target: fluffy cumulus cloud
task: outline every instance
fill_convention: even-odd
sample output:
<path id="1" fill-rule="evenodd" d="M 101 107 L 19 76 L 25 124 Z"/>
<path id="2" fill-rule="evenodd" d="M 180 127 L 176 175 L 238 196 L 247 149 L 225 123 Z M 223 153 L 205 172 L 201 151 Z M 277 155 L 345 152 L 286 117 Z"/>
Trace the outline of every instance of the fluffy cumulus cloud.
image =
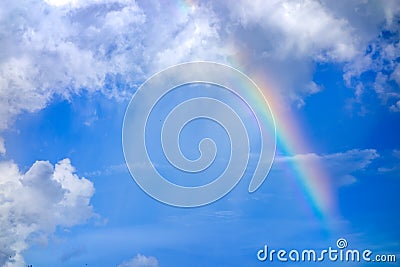
<path id="1" fill-rule="evenodd" d="M 340 16 L 346 19 L 353 26 L 355 35 L 354 39 L 359 39 L 358 52 L 350 61 L 345 64 L 343 76 L 347 86 L 354 89 L 355 94 L 352 104 L 364 106 L 365 98 L 375 95 L 380 102 L 393 112 L 399 112 L 400 90 L 400 67 L 399 63 L 400 45 L 399 41 L 400 39 L 400 1 L 396 0 L 380 1 L 364 1 L 360 0 L 350 1 L 339 0 L 341 1 L 322 1 L 336 16 Z"/>
<path id="2" fill-rule="evenodd" d="M 154 257 L 151 256 L 149 257 L 139 254 L 138 253 L 135 257 L 118 265 L 117 267 L 158 267 L 159 265 L 158 260 Z"/>
<path id="3" fill-rule="evenodd" d="M 207 1 L 190 4 L 183 2 L 136 1 L 128 0 L 20 0 L 0 2 L 0 130 L 6 129 L 14 117 L 24 112 L 33 112 L 44 108 L 56 94 L 66 98 L 84 92 L 102 92 L 106 97 L 127 98 L 147 76 L 167 66 L 189 60 L 216 60 L 222 62 L 236 62 L 243 70 L 262 69 L 276 79 L 277 84 L 284 89 L 286 98 L 303 105 L 306 96 L 320 91 L 321 87 L 313 81 L 313 72 L 316 62 L 323 62 L 346 64 L 344 78 L 350 87 L 359 88 L 355 92 L 360 95 L 366 85 L 359 81 L 359 77 L 370 70 L 374 71 L 376 77 L 371 86 L 393 111 L 397 111 L 398 89 L 400 73 L 397 60 L 398 50 L 398 17 L 400 13 L 398 1 L 316 1 L 312 0 L 258 1 L 238 1 L 228 4 L 221 2 Z M 393 34 L 391 38 L 382 33 L 382 29 Z"/>
<path id="4" fill-rule="evenodd" d="M 7 0 L 0 3 L 0 133 L 7 130 L 18 115 L 43 109 L 57 96 L 67 99 L 83 93 L 100 93 L 107 97 L 119 100 L 128 98 L 149 75 L 173 64 L 191 60 L 212 60 L 231 63 L 250 73 L 261 69 L 263 74 L 270 73 L 287 101 L 304 104 L 307 96 L 321 91 L 323 87 L 312 80 L 316 64 L 337 64 L 343 68 L 343 78 L 347 86 L 354 89 L 354 103 L 361 103 L 367 90 L 373 91 L 379 100 L 393 112 L 400 112 L 399 20 L 400 16 L 400 4 L 398 0 L 376 1 L 353 0 L 321 1 L 307 0 L 237 1 L 229 3 L 222 1 L 203 1 L 191 4 L 185 1 L 83 0 Z M 70 162 L 67 158 L 53 166 L 48 161 L 38 161 L 25 173 L 21 173 L 17 165 L 10 161 L 0 161 L 0 266 L 23 266 L 22 252 L 27 249 L 32 240 L 44 239 L 59 226 L 69 227 L 84 222 L 94 214 L 89 201 L 94 192 L 93 183 L 76 175 Z M 375 150 L 352 150 L 344 153 L 326 155 L 306 154 L 280 160 L 296 160 L 311 164 L 317 162 L 337 175 L 340 184 L 348 184 L 355 181 L 354 173 L 363 169 L 378 156 Z M 119 266 L 159 266 L 156 258 L 139 255 Z M 6 154 L 5 141 L 0 136 L 0 158 Z"/>
<path id="5" fill-rule="evenodd" d="M 359 45 L 355 31 L 347 19 L 333 14 L 329 8 L 319 1 L 308 0 L 304 1 L 287 0 L 285 1 L 238 1 L 239 5 L 230 5 L 225 8 L 230 15 L 230 21 L 226 22 L 238 26 L 234 28 L 230 27 L 226 35 L 234 45 L 238 52 L 238 56 L 245 65 L 249 65 L 250 73 L 259 69 L 264 69 L 263 75 L 268 74 L 271 80 L 287 102 L 301 106 L 305 104 L 307 96 L 317 93 L 323 88 L 312 80 L 316 63 L 343 63 L 349 61 L 357 55 Z M 229 38 L 232 34 L 235 38 Z"/>
<path id="6" fill-rule="evenodd" d="M 356 89 L 355 100 L 356 103 L 363 103 L 364 96 L 369 92 L 373 92 L 384 105 L 388 106 L 391 111 L 398 112 L 398 104 L 400 101 L 400 67 L 399 63 L 400 47 L 400 12 L 397 12 L 398 16 L 385 24 L 384 29 L 379 34 L 377 38 L 368 44 L 363 53 L 359 55 L 351 62 L 345 66 L 344 78 L 348 86 Z"/>
<path id="7" fill-rule="evenodd" d="M 129 64 L 127 56 L 120 56 L 121 52 L 135 54 L 139 48 L 138 42 L 129 32 L 135 31 L 143 22 L 145 17 L 135 3 L 107 3 L 77 6 L 54 6 L 42 1 L 3 1 L 0 5 L 1 14 L 0 21 L 1 46 L 0 59 L 0 129 L 5 129 L 13 117 L 23 112 L 33 112 L 44 108 L 55 94 L 68 98 L 73 93 L 78 93 L 83 90 L 92 91 L 103 91 L 106 96 L 120 96 L 116 90 L 114 81 L 117 74 L 124 74 L 131 71 L 134 64 Z M 97 13 L 97 17 L 87 16 Z M 119 19 L 119 23 L 113 16 Z"/>
<path id="8" fill-rule="evenodd" d="M 106 97 L 127 98 L 149 74 L 169 65 L 191 59 L 216 59 L 219 55 L 223 56 L 218 44 L 218 17 L 207 6 L 187 8 L 172 2 L 164 5 L 156 1 L 137 2 L 125 0 L 81 1 L 66 0 L 62 1 L 43 0 L 21 1 L 1 1 L 0 6 L 0 70 L 0 130 L 6 129 L 13 118 L 22 112 L 33 112 L 44 108 L 56 94 L 68 99 L 73 94 L 78 94 L 84 91 L 91 92 L 102 92 Z"/>
<path id="9" fill-rule="evenodd" d="M 311 0 L 301 1 L 240 1 L 240 5 L 231 5 L 232 14 L 238 18 L 244 27 L 250 27 L 254 25 L 260 26 L 268 35 L 272 42 L 276 42 L 276 45 L 271 47 L 269 53 L 275 57 L 283 58 L 290 57 L 311 57 L 319 61 L 331 60 L 344 61 L 352 58 L 356 53 L 356 44 L 352 35 L 352 29 L 346 19 L 336 17 L 324 6 L 320 2 Z"/>
<path id="10" fill-rule="evenodd" d="M 90 200 L 94 192 L 93 184 L 87 179 L 78 177 L 69 159 L 63 159 L 54 166 L 47 161 L 36 161 L 26 173 L 21 173 L 17 165 L 9 161 L 0 162 L 0 266 L 18 267 L 26 266 L 22 254 L 32 242 L 46 242 L 48 235 L 52 234 L 58 227 L 71 227 L 85 222 L 94 215 Z"/>
<path id="11" fill-rule="evenodd" d="M 286 0 L 282 1 L 239 1 L 241 5 L 231 5 L 227 8 L 233 18 L 239 21 L 240 29 L 231 31 L 248 38 L 242 38 L 243 42 L 236 45 L 246 51 L 246 57 L 251 57 L 252 64 L 261 66 L 274 76 L 286 92 L 286 97 L 302 106 L 306 97 L 317 92 L 312 87 L 308 86 L 313 79 L 313 72 L 316 63 L 320 64 L 331 63 L 343 66 L 343 76 L 347 86 L 354 89 L 356 103 L 361 103 L 365 90 L 374 90 L 385 105 L 396 111 L 396 102 L 399 96 L 399 68 L 398 64 L 399 44 L 399 32 L 400 2 L 396 0 L 386 1 L 364 1 L 360 0 L 344 1 Z M 364 82 L 365 76 L 372 73 L 374 77 L 373 81 Z M 258 36 L 256 41 L 253 36 Z"/>
<path id="12" fill-rule="evenodd" d="M 225 53 L 219 51 L 218 16 L 206 5 L 186 6 L 172 2 L 162 4 L 157 1 L 144 1 L 140 3 L 130 0 L 35 0 L 31 1 L 20 0 L 16 1 L 1 1 L 0 7 L 0 133 L 7 130 L 18 115 L 29 112 L 36 112 L 46 107 L 55 96 L 70 99 L 74 95 L 85 93 L 101 93 L 106 97 L 118 100 L 128 98 L 139 84 L 150 74 L 172 64 L 192 59 L 215 59 L 224 57 Z M 84 222 L 94 214 L 89 202 L 94 191 L 93 184 L 86 179 L 77 177 L 68 159 L 53 165 L 46 161 L 38 161 L 25 173 L 21 173 L 18 166 L 10 161 L 0 162 L 0 266 L 24 266 L 22 252 L 27 249 L 33 240 L 43 240 L 59 226 L 69 227 Z M 139 255 L 123 266 L 157 266 L 157 260 Z M 0 137 L 0 156 L 5 155 L 4 139 Z"/>

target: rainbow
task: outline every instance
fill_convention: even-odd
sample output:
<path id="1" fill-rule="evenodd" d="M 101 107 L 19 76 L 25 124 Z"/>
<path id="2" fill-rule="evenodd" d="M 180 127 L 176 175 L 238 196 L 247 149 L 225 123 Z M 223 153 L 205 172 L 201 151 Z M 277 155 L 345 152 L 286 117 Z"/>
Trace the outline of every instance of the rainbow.
<path id="1" fill-rule="evenodd" d="M 336 216 L 337 212 L 336 201 L 327 171 L 321 165 L 300 160 L 298 160 L 310 153 L 310 146 L 307 142 L 301 126 L 298 121 L 295 115 L 288 107 L 280 94 L 284 90 L 277 90 L 278 86 L 273 85 L 273 84 L 264 73 L 259 70 L 254 70 L 248 60 L 249 56 L 247 50 L 233 48 L 236 53 L 235 55 L 227 59 L 230 66 L 234 67 L 240 70 L 246 69 L 250 78 L 254 81 L 261 90 L 269 105 L 274 115 L 275 119 L 277 139 L 277 159 L 286 160 L 290 163 L 291 168 L 290 172 L 296 183 L 297 188 L 301 193 L 300 200 L 314 217 L 325 223 L 327 232 L 331 227 L 329 224 L 330 218 Z M 177 5 L 180 11 L 186 14 L 192 11 L 196 8 L 196 3 L 192 0 L 177 0 Z M 259 93 L 252 94 L 250 91 L 249 94 L 259 97 Z M 265 101 L 258 101 L 264 103 Z"/>
<path id="2" fill-rule="evenodd" d="M 191 12 L 196 9 L 196 4 L 194 0 L 177 0 L 176 3 L 177 6 L 179 11 L 183 14 L 187 14 Z"/>
<path id="3" fill-rule="evenodd" d="M 248 52 L 243 49 L 236 49 L 236 54 L 232 57 L 228 59 L 229 64 L 238 69 L 247 69 L 248 75 L 258 86 L 267 100 L 275 119 L 277 142 L 277 155 L 276 160 L 285 160 L 289 162 L 291 167 L 289 173 L 294 178 L 296 187 L 302 193 L 298 198 L 313 216 L 322 222 L 325 229 L 325 233 L 329 234 L 334 227 L 331 223 L 333 218 L 337 216 L 336 197 L 333 192 L 330 176 L 324 168 L 315 162 L 300 160 L 307 156 L 312 156 L 310 150 L 311 146 L 306 139 L 299 121 L 290 109 L 290 104 L 284 100 L 281 94 L 284 90 L 279 90 L 279 87 L 272 82 L 265 73 L 260 70 L 254 69 L 248 61 Z"/>
<path id="4" fill-rule="evenodd" d="M 306 202 L 306 205 L 314 216 L 323 222 L 327 231 L 332 227 L 329 226 L 330 218 L 336 216 L 337 212 L 336 200 L 334 195 L 330 177 L 327 171 L 315 161 L 306 161 L 301 159 L 307 156 L 313 156 L 310 152 L 311 147 L 306 140 L 299 121 L 279 94 L 283 90 L 276 90 L 277 86 L 271 86 L 272 82 L 270 82 L 264 73 L 253 71 L 255 74 L 249 74 L 261 90 L 267 100 L 274 115 L 276 127 L 277 139 L 277 159 L 286 160 L 290 163 L 291 168 L 290 172 L 296 182 L 297 187 L 302 193 L 301 200 Z M 238 61 L 232 64 L 238 66 Z"/>

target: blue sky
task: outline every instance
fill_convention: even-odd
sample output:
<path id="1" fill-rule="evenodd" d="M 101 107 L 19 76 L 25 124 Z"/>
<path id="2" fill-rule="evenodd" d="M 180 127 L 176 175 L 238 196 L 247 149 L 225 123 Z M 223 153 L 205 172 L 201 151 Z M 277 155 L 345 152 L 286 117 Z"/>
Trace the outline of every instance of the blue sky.
<path id="1" fill-rule="evenodd" d="M 338 238 L 345 238 L 352 249 L 371 249 L 375 254 L 395 254 L 400 261 L 399 203 L 400 177 L 400 46 L 399 37 L 400 1 L 294 1 L 237 1 L 227 4 L 222 1 L 141 1 L 119 0 L 36 0 L 32 1 L 2 1 L 0 8 L 0 266 L 32 266 L 264 266 L 272 263 L 257 261 L 257 251 L 267 245 L 273 249 L 323 249 L 336 246 Z M 276 158 L 267 179 L 255 193 L 248 193 L 252 166 L 233 190 L 218 201 L 199 208 L 177 208 L 158 202 L 142 191 L 132 178 L 125 163 L 121 137 L 125 111 L 132 96 L 147 78 L 169 66 L 195 60 L 206 60 L 230 65 L 245 73 L 257 83 L 272 106 L 278 130 Z M 223 159 L 229 149 L 224 131 L 216 125 L 201 121 L 182 135 L 182 148 L 189 158 L 198 156 L 197 143 L 191 145 L 191 138 L 213 137 L 220 146 L 215 168 L 211 172 L 221 172 Z M 393 263 L 361 263 L 353 266 L 397 265 Z M 319 263 L 288 263 L 273 264 L 311 266 Z M 184 93 L 173 100 L 178 102 L 189 97 Z M 198 95 L 206 94 L 209 89 L 198 87 Z M 326 262 L 323 266 L 341 266 L 341 263 Z M 208 176 L 196 182 L 208 182 Z"/>

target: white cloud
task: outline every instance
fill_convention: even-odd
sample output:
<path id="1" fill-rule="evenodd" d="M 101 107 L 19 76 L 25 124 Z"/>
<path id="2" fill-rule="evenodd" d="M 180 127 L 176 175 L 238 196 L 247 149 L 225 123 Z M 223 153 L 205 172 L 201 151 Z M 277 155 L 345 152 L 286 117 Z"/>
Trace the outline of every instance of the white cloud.
<path id="1" fill-rule="evenodd" d="M 224 61 L 232 52 L 226 44 L 225 40 L 221 40 L 219 32 L 221 27 L 220 14 L 210 6 L 205 3 L 188 6 L 173 2 L 165 3 L 158 2 L 151 5 L 143 5 L 146 13 L 150 17 L 146 24 L 148 30 L 143 40 L 147 45 L 144 54 L 145 59 L 148 60 L 150 73 L 158 71 L 164 68 L 179 63 L 192 60 L 213 60 Z"/>
<path id="2" fill-rule="evenodd" d="M 129 97 L 136 87 L 152 73 L 172 64 L 195 59 L 223 59 L 228 51 L 220 45 L 218 16 L 207 6 L 198 6 L 191 9 L 183 8 L 175 3 L 163 4 L 156 2 L 144 2 L 139 5 L 134 1 L 122 0 L 90 0 L 80 1 L 70 0 L 56 1 L 50 0 L 46 1 L 37 0 L 28 2 L 24 1 L 0 2 L 0 45 L 2 49 L 0 53 L 0 130 L 7 129 L 14 117 L 24 112 L 34 112 L 44 108 L 56 94 L 68 99 L 74 94 L 99 91 L 108 97 L 123 98 Z"/>
<path id="3" fill-rule="evenodd" d="M 0 162 L 0 233 L 0 266 L 14 267 L 25 266 L 22 254 L 34 240 L 46 241 L 48 236 L 53 233 L 57 227 L 69 227 L 86 222 L 90 218 L 95 215 L 89 201 L 94 193 L 94 186 L 88 179 L 78 177 L 69 159 L 64 159 L 53 166 L 47 161 L 36 161 L 26 173 L 21 173 L 17 165 L 9 161 Z"/>
<path id="4" fill-rule="evenodd" d="M 304 105 L 308 96 L 319 92 L 322 87 L 313 81 L 313 77 L 316 63 L 344 63 L 352 60 L 359 52 L 359 41 L 352 25 L 344 18 L 335 14 L 320 1 L 307 0 L 303 1 L 292 0 L 278 1 L 238 1 L 234 4 L 219 8 L 229 13 L 229 19 L 225 19 L 221 27 L 225 33 L 224 37 L 236 50 L 236 54 L 240 61 L 247 69 L 248 73 L 259 73 L 262 69 L 262 76 L 267 75 L 269 80 L 275 85 L 276 89 L 289 104 L 294 103 L 299 107 Z"/>
<path id="5" fill-rule="evenodd" d="M 391 80 L 394 80 L 400 87 L 400 65 L 397 65 L 395 69 L 392 73 L 390 77 Z"/>
<path id="6" fill-rule="evenodd" d="M 355 40 L 352 35 L 352 29 L 347 20 L 333 16 L 328 9 L 318 1 L 309 0 L 301 1 L 259 1 L 239 1 L 240 5 L 231 5 L 230 8 L 233 15 L 239 18 L 242 24 L 246 27 L 250 27 L 255 24 L 261 26 L 268 35 L 276 45 L 272 47 L 272 55 L 283 58 L 290 57 L 311 57 L 319 61 L 343 61 L 351 59 L 357 52 Z"/>
<path id="7" fill-rule="evenodd" d="M 390 110 L 393 112 L 400 112 L 400 101 L 399 99 L 396 103 L 390 106 Z"/>
<path id="8" fill-rule="evenodd" d="M 4 155 L 3 156 L 6 154 L 6 150 L 4 140 L 4 138 L 0 136 L 0 155 Z"/>
<path id="9" fill-rule="evenodd" d="M 386 154 L 385 156 L 385 160 L 382 165 L 382 166 L 378 168 L 378 171 L 382 173 L 392 173 L 395 175 L 399 172 L 400 168 L 400 150 L 395 149 L 393 150 L 392 150 L 390 154 Z"/>
<path id="10" fill-rule="evenodd" d="M 355 96 L 355 103 L 362 103 L 365 90 L 375 90 L 384 105 L 390 106 L 400 99 L 399 69 L 397 59 L 399 52 L 398 34 L 400 11 L 400 4 L 398 0 L 380 1 L 347 0 L 331 1 L 300 0 L 268 1 L 240 1 L 226 7 L 230 15 L 228 36 L 235 35 L 229 39 L 243 53 L 238 52 L 252 68 L 260 68 L 270 75 L 282 89 L 284 98 L 296 103 L 300 106 L 304 105 L 306 97 L 317 92 L 307 89 L 313 80 L 314 69 L 317 63 L 332 63 L 344 65 L 344 80 L 349 88 L 354 88 Z M 375 81 L 365 81 L 365 74 L 371 71 L 377 75 Z M 393 35 L 392 40 L 385 35 L 391 31 Z M 238 19 L 240 27 L 232 27 Z"/>
<path id="11" fill-rule="evenodd" d="M 365 54 L 358 55 L 354 60 L 345 66 L 343 76 L 348 86 L 356 89 L 356 98 L 357 102 L 362 102 L 365 92 L 373 90 L 383 104 L 388 106 L 390 110 L 395 111 L 396 106 L 396 102 L 400 100 L 400 80 L 399 78 L 400 68 L 398 60 L 398 56 L 400 53 L 400 43 L 398 39 L 399 32 L 398 27 L 400 22 L 392 22 L 389 27 L 387 24 L 384 29 L 376 39 L 369 43 L 367 48 L 365 48 Z"/>
<path id="12" fill-rule="evenodd" d="M 323 163 L 333 174 L 335 179 L 337 179 L 339 185 L 346 185 L 351 184 L 357 181 L 356 177 L 354 175 L 355 172 L 364 170 L 373 160 L 379 157 L 379 155 L 375 149 L 365 149 L 361 150 L 357 149 L 353 149 L 342 153 L 338 153 L 327 155 L 322 156 Z"/>
<path id="13" fill-rule="evenodd" d="M 288 161 L 295 161 L 298 163 L 311 169 L 320 169 L 321 167 L 329 173 L 332 179 L 339 186 L 348 185 L 357 181 L 356 177 L 354 176 L 357 171 L 362 171 L 375 159 L 379 157 L 379 155 L 375 149 L 366 149 L 362 150 L 354 149 L 345 152 L 323 155 L 319 155 L 314 153 L 304 154 L 300 154 L 289 157 L 278 157 L 276 161 L 278 165 L 278 168 L 283 165 L 278 164 Z"/>
<path id="14" fill-rule="evenodd" d="M 376 1 L 354 0 L 336 0 L 338 1 L 321 0 L 320 2 L 336 17 L 340 17 L 346 19 L 352 26 L 355 29 L 358 36 L 361 40 L 368 41 L 376 37 L 380 30 L 381 24 L 392 24 L 394 20 L 394 16 L 399 12 L 398 0 Z"/>
<path id="15" fill-rule="evenodd" d="M 137 254 L 135 257 L 130 260 L 126 261 L 125 261 L 117 266 L 118 267 L 158 267 L 159 265 L 158 260 L 154 257 L 150 256 L 150 257 L 145 256 L 141 254 Z"/>
<path id="16" fill-rule="evenodd" d="M 313 71 L 315 62 L 349 62 L 345 70 L 345 78 L 349 85 L 357 87 L 350 81 L 370 69 L 379 72 L 378 63 L 388 59 L 394 64 L 393 59 L 398 52 L 398 46 L 393 43 L 377 47 L 382 53 L 382 60 L 373 60 L 370 55 L 362 55 L 368 43 L 379 34 L 382 23 L 393 29 L 397 27 L 395 18 L 400 12 L 396 1 L 319 1 L 308 0 L 302 1 L 289 0 L 281 1 L 240 1 L 228 5 L 212 2 L 186 6 L 171 2 L 162 4 L 157 1 L 136 2 L 125 0 L 37 0 L 0 2 L 0 44 L 2 48 L 0 52 L 0 130 L 7 129 L 14 117 L 24 112 L 34 112 L 46 107 L 56 94 L 68 98 L 73 94 L 98 91 L 108 97 L 127 98 L 147 76 L 167 66 L 189 60 L 215 60 L 223 62 L 240 58 L 239 67 L 263 69 L 273 77 L 284 91 L 285 98 L 303 105 L 305 97 L 318 92 L 319 85 L 313 83 Z M 394 65 L 391 75 L 382 72 L 384 77 L 375 83 L 376 90 L 393 80 L 398 84 L 400 70 Z M 386 96 L 395 93 L 385 91 Z"/>
<path id="17" fill-rule="evenodd" d="M 341 0 L 337 1 L 323 1 L 335 14 L 345 17 L 355 29 L 356 37 L 361 41 L 358 49 L 360 52 L 349 62 L 344 66 L 344 79 L 348 87 L 354 88 L 355 94 L 354 103 L 361 104 L 361 108 L 366 109 L 363 105 L 363 98 L 371 89 L 378 96 L 382 104 L 387 106 L 391 110 L 396 107 L 396 103 L 400 98 L 400 91 L 399 66 L 397 58 L 400 51 L 400 47 L 398 38 L 399 32 L 400 3 L 398 0 L 378 1 L 344 1 Z"/>
<path id="18" fill-rule="evenodd" d="M 169 65 L 190 60 L 216 60 L 225 62 L 234 55 L 245 60 L 238 65 L 244 68 L 263 68 L 276 76 L 287 99 L 303 104 L 306 96 L 320 92 L 321 86 L 312 81 L 314 62 L 348 62 L 345 78 L 350 81 L 370 69 L 380 72 L 378 67 L 385 58 L 392 62 L 398 51 L 398 44 L 390 43 L 375 46 L 383 55 L 381 61 L 374 61 L 372 54 L 366 55 L 360 54 L 371 39 L 378 35 L 380 24 L 384 22 L 390 27 L 395 28 L 395 17 L 399 9 L 395 1 L 333 1 L 269 1 L 240 1 L 226 5 L 213 2 L 198 4 L 187 7 L 179 6 L 172 2 L 115 0 L 46 0 L 20 1 L 0 1 L 0 132 L 8 129 L 15 117 L 26 112 L 35 112 L 44 108 L 58 95 L 68 99 L 75 94 L 101 92 L 104 96 L 119 99 L 128 97 L 147 76 Z M 14 266 L 24 261 L 21 254 L 29 245 L 29 238 L 34 235 L 46 236 L 58 226 L 71 226 L 83 222 L 93 214 L 89 201 L 93 193 L 93 185 L 86 179 L 77 177 L 69 161 L 65 159 L 54 166 L 44 161 L 37 161 L 26 174 L 22 174 L 15 163 L 0 162 L 0 233 L 0 265 L 8 260 L 7 255 L 11 255 L 16 261 Z M 351 180 L 351 173 L 362 168 L 377 154 L 371 150 L 359 150 L 325 156 L 310 154 L 295 160 L 319 160 L 329 167 L 342 160 L 339 176 Z M 376 81 L 375 91 L 380 92 L 381 86 L 391 81 L 399 83 L 399 66 L 393 65 L 392 74 L 382 73 Z M 139 254 L 130 262 L 150 261 L 148 257 Z M 5 154 L 4 140 L 0 138 L 0 154 Z M 384 90 L 382 94 L 393 96 L 397 92 Z M 399 103 L 391 101 L 392 109 L 400 108 Z M 357 83 L 358 92 L 362 96 L 363 86 Z M 350 166 L 345 164 L 346 159 L 358 163 Z M 38 196 L 33 200 L 33 193 Z"/>
<path id="19" fill-rule="evenodd" d="M 135 29 L 143 22 L 144 16 L 134 2 L 129 5 L 114 7 L 106 4 L 93 7 L 93 12 L 100 12 L 99 16 L 92 21 L 85 18 L 86 13 L 91 13 L 89 8 L 71 9 L 49 6 L 41 1 L 33 1 L 21 3 L 17 1 L 10 2 L 1 2 L 0 7 L 2 11 L 0 33 L 2 37 L 0 44 L 2 48 L 0 55 L 0 130 L 6 129 L 13 118 L 23 112 L 34 112 L 43 108 L 49 103 L 54 95 L 60 95 L 68 99 L 72 94 L 84 91 L 100 91 L 110 97 L 123 97 L 126 92 L 119 92 L 112 82 L 112 77 L 119 73 L 124 74 L 133 70 L 126 57 L 122 59 L 118 54 L 119 46 L 123 46 L 124 52 L 135 53 L 135 39 L 128 43 L 132 47 L 129 51 L 121 41 L 124 37 L 120 29 L 115 29 L 116 25 L 110 25 L 109 21 L 116 21 L 111 15 L 118 17 L 122 20 L 124 30 L 131 28 Z M 132 77 L 127 77 L 126 84 L 132 83 Z M 131 18 L 123 20 L 126 16 Z"/>

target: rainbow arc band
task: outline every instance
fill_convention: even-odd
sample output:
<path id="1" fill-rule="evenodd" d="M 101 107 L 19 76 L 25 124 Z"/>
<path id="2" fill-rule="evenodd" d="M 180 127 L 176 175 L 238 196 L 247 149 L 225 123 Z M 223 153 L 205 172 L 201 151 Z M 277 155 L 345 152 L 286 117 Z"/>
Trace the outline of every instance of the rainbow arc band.
<path id="1" fill-rule="evenodd" d="M 163 151 L 170 164 L 179 169 L 188 172 L 200 172 L 213 163 L 217 152 L 216 144 L 210 138 L 205 138 L 198 144 L 201 156 L 195 160 L 189 160 L 182 153 L 179 146 L 179 135 L 184 126 L 193 119 L 202 118 L 213 120 L 222 126 L 229 135 L 231 146 L 231 150 L 229 162 L 223 173 L 211 182 L 202 186 L 188 187 L 182 186 L 172 183 L 160 175 L 150 158 L 146 146 L 146 126 L 150 113 L 162 97 L 175 88 L 183 85 L 200 83 L 216 85 L 232 92 L 249 106 L 257 122 L 260 134 L 261 146 L 257 164 L 249 186 L 249 192 L 254 192 L 259 188 L 268 175 L 275 155 L 276 143 L 276 130 L 274 118 L 269 105 L 261 91 L 251 79 L 240 71 L 229 66 L 217 63 L 200 61 L 180 64 L 168 68 L 154 75 L 144 82 L 132 98 L 127 108 L 124 119 L 122 134 L 123 151 L 128 168 L 134 180 L 147 194 L 159 201 L 173 206 L 184 207 L 193 207 L 205 205 L 218 200 L 232 190 L 242 177 L 249 163 L 250 141 L 244 124 L 234 109 L 221 100 L 210 97 L 198 97 L 187 100 L 177 105 L 168 115 L 163 124 L 160 135 Z M 176 138 L 171 141 L 171 136 L 176 136 Z M 243 157 L 243 150 L 248 153 Z"/>

